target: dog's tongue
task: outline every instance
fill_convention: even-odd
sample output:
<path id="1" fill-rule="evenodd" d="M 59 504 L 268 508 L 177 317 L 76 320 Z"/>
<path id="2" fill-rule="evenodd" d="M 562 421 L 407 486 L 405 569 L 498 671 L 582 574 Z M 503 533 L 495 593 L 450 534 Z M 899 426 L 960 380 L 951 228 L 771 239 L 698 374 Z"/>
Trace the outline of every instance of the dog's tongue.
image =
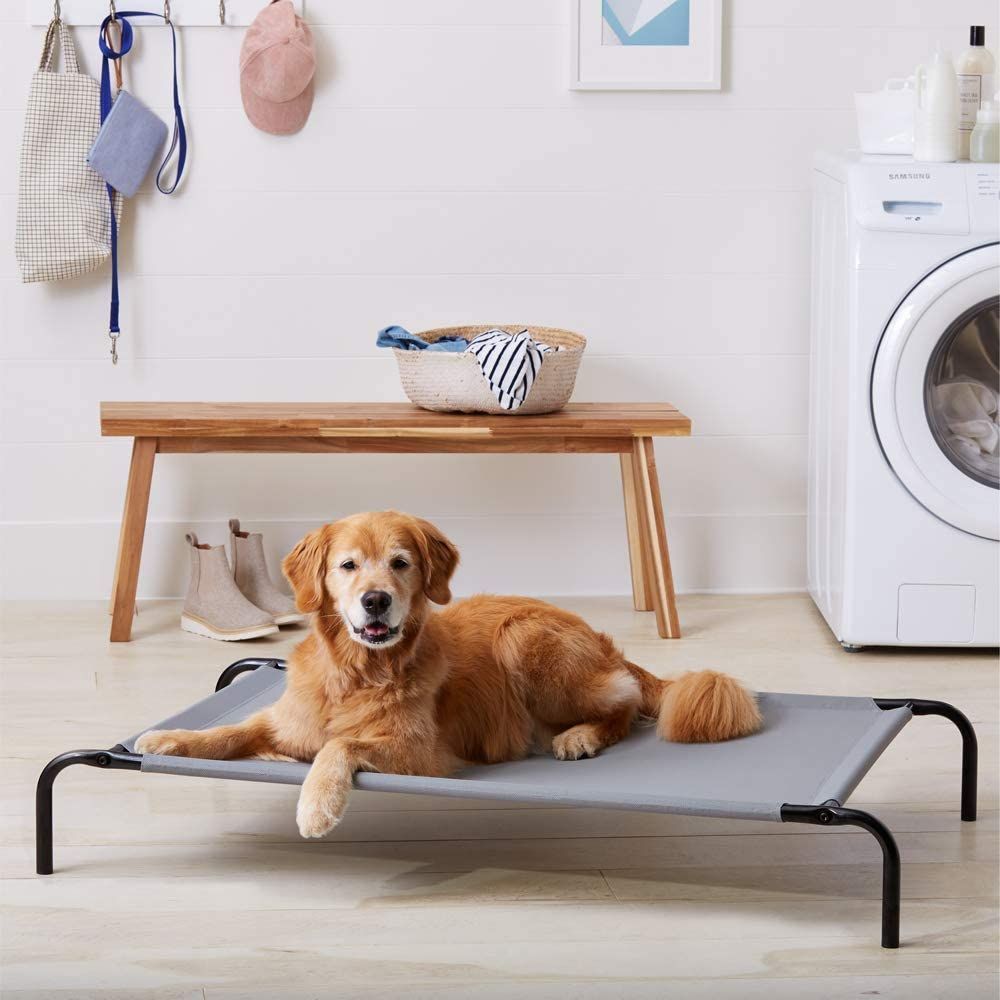
<path id="1" fill-rule="evenodd" d="M 365 634 L 371 636 L 383 636 L 387 634 L 389 630 L 388 626 L 385 623 L 378 622 L 368 624 L 364 628 Z"/>

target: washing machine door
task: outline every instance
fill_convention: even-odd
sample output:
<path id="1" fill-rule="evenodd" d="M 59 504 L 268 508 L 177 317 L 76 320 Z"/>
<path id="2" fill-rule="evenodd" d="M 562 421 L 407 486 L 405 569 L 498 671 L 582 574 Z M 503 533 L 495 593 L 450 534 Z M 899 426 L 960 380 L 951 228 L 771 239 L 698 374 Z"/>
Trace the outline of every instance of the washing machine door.
<path id="1" fill-rule="evenodd" d="M 871 400 L 875 428 L 887 461 L 910 494 L 935 516 L 963 531 L 986 538 L 1000 539 L 1000 435 L 998 431 L 998 400 L 1000 396 L 1000 259 L 996 243 L 967 251 L 936 268 L 910 292 L 892 315 L 878 346 L 872 373 Z"/>

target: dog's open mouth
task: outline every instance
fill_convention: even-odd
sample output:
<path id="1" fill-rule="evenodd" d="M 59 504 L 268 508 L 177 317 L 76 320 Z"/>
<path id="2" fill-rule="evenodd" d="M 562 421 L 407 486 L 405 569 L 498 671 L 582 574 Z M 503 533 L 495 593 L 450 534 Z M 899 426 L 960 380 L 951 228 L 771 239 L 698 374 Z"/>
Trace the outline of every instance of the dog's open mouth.
<path id="1" fill-rule="evenodd" d="M 362 637 L 365 641 L 373 644 L 377 644 L 385 642 L 399 634 L 399 626 L 394 628 L 383 622 L 375 620 L 370 622 L 359 628 L 352 626 L 356 635 Z"/>

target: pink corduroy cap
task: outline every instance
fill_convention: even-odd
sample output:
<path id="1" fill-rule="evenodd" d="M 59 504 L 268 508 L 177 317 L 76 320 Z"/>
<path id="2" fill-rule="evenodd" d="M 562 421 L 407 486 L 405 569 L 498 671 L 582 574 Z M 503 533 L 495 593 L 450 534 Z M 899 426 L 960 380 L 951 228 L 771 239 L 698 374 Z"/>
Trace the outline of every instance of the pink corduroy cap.
<path id="1" fill-rule="evenodd" d="M 308 118 L 313 101 L 313 80 L 315 69 L 315 55 L 310 28 L 295 12 L 292 0 L 274 0 L 258 14 L 247 30 L 242 43 L 240 58 L 240 89 L 244 109 L 251 123 L 259 129 L 272 134 L 290 134 L 300 130 Z"/>

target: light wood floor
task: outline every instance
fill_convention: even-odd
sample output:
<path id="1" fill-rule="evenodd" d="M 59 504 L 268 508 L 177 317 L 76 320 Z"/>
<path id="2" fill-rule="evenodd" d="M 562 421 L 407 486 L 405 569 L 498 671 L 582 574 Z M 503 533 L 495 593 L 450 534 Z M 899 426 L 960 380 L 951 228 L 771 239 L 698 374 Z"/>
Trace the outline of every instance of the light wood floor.
<path id="1" fill-rule="evenodd" d="M 681 598 L 682 642 L 657 641 L 652 615 L 636 615 L 623 598 L 560 601 L 615 636 L 631 658 L 663 674 L 700 666 L 724 667 L 758 689 L 935 698 L 954 702 L 976 723 L 981 744 L 980 822 L 959 822 L 959 738 L 943 719 L 914 719 L 850 800 L 882 817 L 897 834 L 903 858 L 902 949 L 879 949 L 879 855 L 874 840 L 861 831 L 356 793 L 343 825 L 325 842 L 301 842 L 294 827 L 295 788 L 72 768 L 56 782 L 56 875 L 33 875 L 33 784 L 42 763 L 67 748 L 104 747 L 209 693 L 222 666 L 243 655 L 285 655 L 297 632 L 254 643 L 222 644 L 180 632 L 176 603 L 142 605 L 132 644 L 108 646 L 106 609 L 95 604 L 12 604 L 4 608 L 2 694 L 2 992 L 4 997 L 316 998 L 320 997 L 643 998 L 997 997 L 998 664 L 994 652 L 841 652 L 805 596 Z"/>

